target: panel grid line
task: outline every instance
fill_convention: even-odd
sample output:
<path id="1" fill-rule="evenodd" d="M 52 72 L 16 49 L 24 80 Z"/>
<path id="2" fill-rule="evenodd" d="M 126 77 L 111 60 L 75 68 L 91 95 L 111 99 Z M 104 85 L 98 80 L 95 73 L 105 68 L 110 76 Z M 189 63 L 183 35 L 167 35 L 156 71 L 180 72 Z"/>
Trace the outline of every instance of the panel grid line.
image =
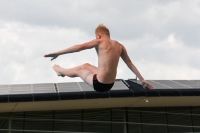
<path id="1" fill-rule="evenodd" d="M 188 86 L 175 81 L 171 80 L 168 80 L 178 84 L 191 88 L 194 88 L 189 86 Z"/>
<path id="2" fill-rule="evenodd" d="M 173 88 L 166 85 L 160 83 L 153 80 L 151 80 L 151 81 L 161 85 L 167 87 L 171 89 L 173 89 Z"/>
<path id="3" fill-rule="evenodd" d="M 31 84 L 31 92 L 33 95 L 33 84 Z"/>
<path id="4" fill-rule="evenodd" d="M 86 100 L 86 96 L 85 93 L 81 87 L 78 81 L 77 83 L 80 88 L 80 90 L 84 93 L 84 97 Z"/>
<path id="5" fill-rule="evenodd" d="M 79 82 L 77 82 L 79 87 L 80 87 L 80 90 L 83 91 L 82 87 L 80 86 Z"/>

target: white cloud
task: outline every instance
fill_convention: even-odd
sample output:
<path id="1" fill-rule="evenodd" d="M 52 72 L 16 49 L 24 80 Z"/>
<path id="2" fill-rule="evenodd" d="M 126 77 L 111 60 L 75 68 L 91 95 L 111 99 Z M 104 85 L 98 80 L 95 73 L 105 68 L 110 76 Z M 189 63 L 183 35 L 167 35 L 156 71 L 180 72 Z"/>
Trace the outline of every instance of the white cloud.
<path id="1" fill-rule="evenodd" d="M 200 63 L 198 60 L 200 57 L 200 38 L 199 40 L 200 30 L 197 28 L 200 27 L 200 0 L 194 0 L 193 1 L 183 0 L 153 1 L 154 0 L 142 1 L 107 1 L 91 0 L 90 2 L 80 1 L 72 1 L 60 0 L 54 1 L 46 0 L 40 1 L 36 0 L 31 2 L 26 0 L 16 1 L 0 1 L 0 70 L 1 68 L 0 84 L 19 83 L 57 82 L 82 81 L 78 78 L 58 78 L 52 68 L 54 63 L 58 64 L 66 68 L 73 67 L 88 62 L 97 66 L 97 57 L 94 49 L 59 57 L 59 58 L 52 62 L 48 59 L 43 58 L 43 55 L 52 52 L 66 48 L 75 44 L 91 40 L 94 38 L 94 29 L 99 23 L 103 23 L 107 25 L 111 32 L 111 37 L 124 44 L 133 62 L 145 78 L 150 79 L 200 79 L 199 73 Z M 122 78 L 126 79 L 135 77 L 130 71 L 124 63 L 120 61 L 117 78 Z"/>
<path id="2" fill-rule="evenodd" d="M 67 55 L 59 57 L 54 61 L 50 62 L 50 58 L 43 58 L 44 54 L 46 54 L 60 50 L 71 46 L 75 44 L 87 41 L 92 38 L 88 36 L 84 32 L 77 29 L 72 29 L 53 27 L 48 28 L 40 26 L 33 26 L 21 23 L 5 23 L 3 27 L 0 31 L 0 43 L 1 47 L 0 52 L 0 57 L 1 63 L 0 68 L 5 73 L 0 77 L 2 82 L 0 83 L 24 83 L 41 82 L 70 81 L 74 81 L 78 79 L 66 79 L 57 78 L 52 68 L 53 64 L 56 63 L 66 67 L 73 67 L 87 61 L 93 63 L 96 58 L 95 52 L 90 52 L 91 56 L 82 56 L 89 51 L 71 55 Z"/>
<path id="3" fill-rule="evenodd" d="M 200 63 L 196 60 L 200 58 L 200 49 L 187 46 L 181 41 L 177 39 L 175 34 L 173 33 L 172 33 L 162 40 L 151 35 L 145 35 L 141 38 L 136 40 L 128 41 L 122 41 L 122 43 L 126 46 L 128 53 L 131 58 L 133 62 L 144 77 L 144 78 L 151 79 L 199 79 L 200 77 L 199 75 L 200 71 Z M 122 61 L 121 61 L 119 65 L 120 75 L 118 75 L 118 78 L 133 78 L 135 77 L 127 67 L 128 66 L 124 65 Z"/>

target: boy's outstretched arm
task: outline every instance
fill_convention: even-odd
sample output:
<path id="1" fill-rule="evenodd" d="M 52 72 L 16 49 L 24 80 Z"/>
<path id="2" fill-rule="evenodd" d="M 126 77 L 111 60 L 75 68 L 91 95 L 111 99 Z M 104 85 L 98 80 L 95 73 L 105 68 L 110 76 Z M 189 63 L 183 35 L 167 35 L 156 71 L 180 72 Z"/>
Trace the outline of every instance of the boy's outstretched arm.
<path id="1" fill-rule="evenodd" d="M 127 65 L 132 72 L 139 78 L 142 83 L 146 83 L 148 88 L 151 89 L 153 89 L 153 86 L 149 83 L 146 81 L 145 80 L 135 66 L 130 59 L 124 46 L 122 44 L 122 50 L 121 57 L 123 60 Z M 145 88 L 147 87 L 142 86 Z"/>
<path id="2" fill-rule="evenodd" d="M 44 55 L 44 57 L 52 57 L 51 61 L 52 60 L 56 59 L 59 55 L 71 53 L 78 52 L 82 50 L 89 49 L 94 47 L 98 45 L 99 44 L 99 40 L 95 39 L 96 40 L 92 40 L 92 41 L 81 44 L 75 45 L 71 47 L 67 48 L 66 49 L 55 52 L 48 54 Z"/>

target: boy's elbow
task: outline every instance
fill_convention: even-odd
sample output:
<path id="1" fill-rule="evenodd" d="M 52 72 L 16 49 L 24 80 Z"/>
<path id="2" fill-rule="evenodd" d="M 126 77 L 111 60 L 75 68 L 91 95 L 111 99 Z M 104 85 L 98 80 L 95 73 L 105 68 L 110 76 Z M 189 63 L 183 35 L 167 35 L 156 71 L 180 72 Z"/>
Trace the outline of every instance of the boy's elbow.
<path id="1" fill-rule="evenodd" d="M 129 59 L 127 61 L 128 66 L 129 65 L 133 65 L 132 61 Z"/>
<path id="2" fill-rule="evenodd" d="M 130 69 L 133 65 L 134 66 L 132 62 L 130 61 L 129 60 L 127 64 Z"/>

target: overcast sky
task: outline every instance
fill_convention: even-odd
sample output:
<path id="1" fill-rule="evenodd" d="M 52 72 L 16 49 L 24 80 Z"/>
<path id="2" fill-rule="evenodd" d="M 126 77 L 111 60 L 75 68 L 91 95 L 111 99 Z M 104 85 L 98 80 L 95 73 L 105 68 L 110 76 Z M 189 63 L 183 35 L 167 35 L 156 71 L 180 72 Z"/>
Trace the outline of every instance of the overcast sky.
<path id="1" fill-rule="evenodd" d="M 52 83 L 61 82 L 68 82 L 81 81 L 80 78 L 57 77 L 52 68 L 53 64 L 58 64 L 63 67 L 70 68 L 87 62 L 97 66 L 97 56 L 94 49 L 83 51 L 76 53 L 60 56 L 56 60 L 52 61 L 48 58 L 42 57 L 46 54 L 66 48 L 76 44 L 80 44 L 92 40 L 95 36 L 94 31 L 98 24 L 103 23 L 110 29 L 111 39 L 116 40 L 123 44 L 127 49 L 129 55 L 132 61 L 145 79 L 162 79 L 166 80 L 177 79 L 186 79 L 184 80 L 200 79 L 200 0 L 116 0 L 40 0 L 0 0 L 0 71 L 0 84 Z M 117 77 L 122 79 L 135 78 L 135 76 L 120 59 Z"/>

